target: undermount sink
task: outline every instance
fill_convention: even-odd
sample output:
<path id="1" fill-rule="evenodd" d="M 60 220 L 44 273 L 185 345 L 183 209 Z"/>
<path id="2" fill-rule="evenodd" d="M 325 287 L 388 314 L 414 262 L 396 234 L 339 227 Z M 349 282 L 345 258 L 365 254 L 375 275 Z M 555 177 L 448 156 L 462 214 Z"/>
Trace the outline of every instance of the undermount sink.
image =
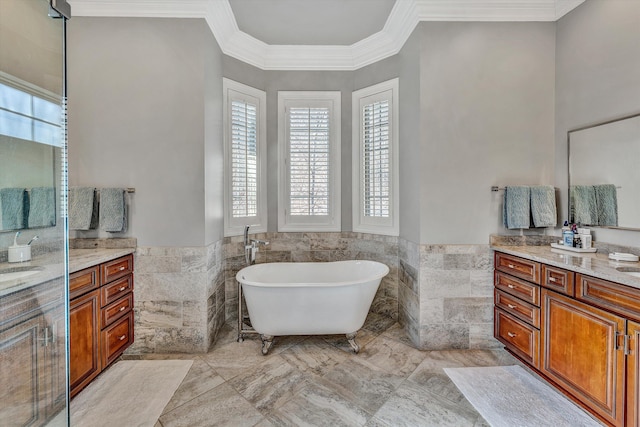
<path id="1" fill-rule="evenodd" d="M 617 267 L 616 270 L 623 273 L 636 277 L 640 278 L 640 268 L 632 267 Z"/>
<path id="2" fill-rule="evenodd" d="M 0 271 L 0 282 L 22 279 L 39 273 L 42 271 L 42 268 L 34 267 L 12 267 Z"/>

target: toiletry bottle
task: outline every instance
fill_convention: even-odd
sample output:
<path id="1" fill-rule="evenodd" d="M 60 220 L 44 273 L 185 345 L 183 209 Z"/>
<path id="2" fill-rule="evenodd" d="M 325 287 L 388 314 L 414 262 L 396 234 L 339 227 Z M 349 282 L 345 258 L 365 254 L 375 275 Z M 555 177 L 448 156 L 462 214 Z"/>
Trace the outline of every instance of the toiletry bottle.
<path id="1" fill-rule="evenodd" d="M 563 244 L 566 246 L 573 247 L 574 245 L 574 233 L 569 226 L 567 222 L 565 222 L 566 230 L 564 226 L 563 229 Z"/>
<path id="2" fill-rule="evenodd" d="M 574 234 L 574 236 L 573 247 L 578 248 L 582 248 L 582 244 L 580 235 L 578 234 Z"/>

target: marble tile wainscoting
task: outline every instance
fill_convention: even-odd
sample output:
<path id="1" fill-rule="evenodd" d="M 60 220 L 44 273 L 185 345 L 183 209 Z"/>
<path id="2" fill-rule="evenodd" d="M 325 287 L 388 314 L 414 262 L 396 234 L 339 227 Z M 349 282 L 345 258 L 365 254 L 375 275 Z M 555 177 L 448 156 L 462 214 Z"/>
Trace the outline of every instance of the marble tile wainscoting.
<path id="1" fill-rule="evenodd" d="M 390 267 L 390 272 L 383 280 L 374 299 L 370 312 L 383 315 L 395 320 L 398 318 L 398 237 L 351 232 L 319 233 L 252 233 L 251 238 L 269 241 L 269 245 L 260 247 L 256 259 L 256 263 L 271 262 L 322 262 L 361 259 L 379 261 Z M 246 266 L 242 236 L 224 238 L 226 322 L 237 322 L 237 283 L 235 279 L 236 272 Z"/>
<path id="2" fill-rule="evenodd" d="M 135 314 L 135 343 L 127 350 L 127 354 L 180 352 L 189 353 L 205 353 L 214 343 L 218 332 L 224 323 L 225 307 L 223 257 L 222 252 L 223 244 L 221 240 L 204 247 L 138 247 L 135 254 L 134 310 Z"/>
<path id="3" fill-rule="evenodd" d="M 390 273 L 382 282 L 370 311 L 399 322 L 403 327 L 411 345 L 424 350 L 457 349 L 488 349 L 502 347 L 493 337 L 493 254 L 488 245 L 420 245 L 402 238 L 350 232 L 336 233 L 258 233 L 250 237 L 271 242 L 257 252 L 257 262 L 321 262 L 354 259 L 368 259 L 382 262 L 390 267 Z M 225 322 L 234 325 L 237 320 L 237 283 L 234 276 L 245 264 L 242 236 L 228 237 L 207 247 L 182 248 L 139 247 L 136 252 L 135 277 L 135 297 L 136 341 L 127 354 L 186 352 L 205 353 L 215 342 L 219 329 Z"/>
<path id="4" fill-rule="evenodd" d="M 415 347 L 425 350 L 456 349 L 483 349 L 498 348 L 502 345 L 493 338 L 493 254 L 488 245 L 420 245 L 400 238 L 399 245 L 399 320 Z"/>

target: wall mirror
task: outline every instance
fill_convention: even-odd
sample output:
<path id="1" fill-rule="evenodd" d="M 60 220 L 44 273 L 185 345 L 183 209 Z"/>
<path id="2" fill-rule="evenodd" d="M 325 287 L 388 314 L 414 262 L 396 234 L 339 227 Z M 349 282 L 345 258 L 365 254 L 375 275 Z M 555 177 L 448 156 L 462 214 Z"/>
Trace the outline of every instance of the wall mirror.
<path id="1" fill-rule="evenodd" d="M 571 222 L 597 227 L 617 228 L 640 230 L 640 114 L 636 114 L 574 130 L 568 132 L 569 160 L 568 168 L 569 174 L 569 218 Z"/>
<path id="2" fill-rule="evenodd" d="M 60 194 L 61 150 L 63 143 L 62 123 L 63 63 L 63 27 L 61 19 L 51 19 L 55 15 L 51 7 L 63 2 L 8 0 L 0 0 L 0 40 L 7 41 L 0 50 L 0 231 L 5 231 L 56 226 L 56 203 Z"/>

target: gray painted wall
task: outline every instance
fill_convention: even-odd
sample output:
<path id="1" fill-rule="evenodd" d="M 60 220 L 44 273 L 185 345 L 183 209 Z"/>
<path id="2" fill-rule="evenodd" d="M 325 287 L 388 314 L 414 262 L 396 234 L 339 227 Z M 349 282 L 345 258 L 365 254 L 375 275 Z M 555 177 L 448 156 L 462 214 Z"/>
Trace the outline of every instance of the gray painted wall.
<path id="1" fill-rule="evenodd" d="M 205 169 L 204 173 L 205 185 L 205 246 L 209 245 L 222 239 L 224 232 L 224 213 L 223 209 L 224 191 L 223 111 L 222 70 L 222 55 L 214 36 L 208 30 L 204 35 L 204 44 L 203 48 L 204 60 L 204 85 L 205 89 L 204 110 L 204 161 Z"/>
<path id="2" fill-rule="evenodd" d="M 573 129 L 640 112 L 640 1 L 614 0 L 601 1 L 589 0 L 558 21 L 557 26 L 556 90 L 556 111 L 555 154 L 556 186 L 562 189 L 562 218 L 567 217 L 567 132 Z M 594 237 L 600 241 L 632 246 L 638 246 L 640 232 L 632 231 L 599 229 L 595 228 Z"/>
<path id="3" fill-rule="evenodd" d="M 58 94 L 62 94 L 63 70 L 62 21 L 48 17 L 49 7 L 48 2 L 39 1 L 3 0 L 0 4 L 0 15 L 1 19 L 0 32 L 0 70 L 42 88 Z"/>
<path id="4" fill-rule="evenodd" d="M 640 3 L 622 0 L 588 1 L 556 23 L 508 23 L 432 22 L 419 25 L 398 55 L 354 72 L 264 71 L 222 55 L 204 21 L 173 19 L 76 18 L 69 23 L 70 137 L 71 185 L 136 186 L 137 192 L 132 198 L 132 225 L 127 235 L 137 236 L 141 245 L 206 245 L 222 236 L 222 195 L 221 100 L 220 74 L 268 92 L 269 231 L 277 230 L 277 90 L 342 90 L 342 230 L 351 230 L 351 91 L 395 77 L 400 76 L 401 116 L 400 142 L 401 170 L 401 237 L 417 243 L 485 244 L 490 233 L 507 233 L 501 225 L 502 193 L 490 193 L 491 185 L 554 184 L 563 190 L 566 186 L 566 130 L 637 111 L 640 92 L 640 52 L 637 43 Z M 634 244 L 637 232 L 598 231 L 598 240 Z M 566 196 L 559 205 L 559 220 L 566 216 Z"/>
<path id="5" fill-rule="evenodd" d="M 412 34 L 398 54 L 399 68 L 400 125 L 399 134 L 400 141 L 399 148 L 399 162 L 401 166 L 399 173 L 400 199 L 400 237 L 414 243 L 420 243 L 420 197 L 419 190 L 423 178 L 421 165 L 422 137 L 420 129 L 421 111 L 420 69 L 421 35 L 420 25 Z"/>
<path id="6" fill-rule="evenodd" d="M 522 184 L 553 184 L 553 162 L 555 31 L 554 23 L 502 23 L 430 22 L 421 24 L 422 42 L 420 65 L 422 175 L 417 193 L 421 196 L 420 243 L 441 244 L 486 244 L 490 233 L 506 233 L 501 224 L 502 193 L 492 193 L 489 187 Z"/>
<path id="7" fill-rule="evenodd" d="M 109 18 L 76 18 L 69 21 L 68 38 L 69 104 L 69 178 L 71 186 L 122 187 L 136 187 L 136 193 L 130 196 L 130 227 L 125 236 L 137 237 L 139 246 L 202 246 L 221 237 L 222 217 L 222 196 L 221 77 L 220 50 L 204 20 L 197 19 Z M 98 233 L 92 232 L 77 237 L 91 237 Z"/>

